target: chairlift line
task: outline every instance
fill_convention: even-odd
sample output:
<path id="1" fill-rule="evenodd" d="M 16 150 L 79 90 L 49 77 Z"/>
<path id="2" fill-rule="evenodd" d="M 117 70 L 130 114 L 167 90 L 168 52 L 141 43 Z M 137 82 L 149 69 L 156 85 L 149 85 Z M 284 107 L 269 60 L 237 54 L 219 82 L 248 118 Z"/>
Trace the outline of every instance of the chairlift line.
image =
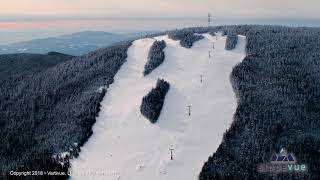
<path id="1" fill-rule="evenodd" d="M 169 148 L 171 156 L 170 157 L 171 160 L 173 160 L 173 151 L 174 149 L 173 148 Z"/>
<path id="2" fill-rule="evenodd" d="M 188 115 L 191 116 L 191 105 L 186 106 L 188 107 Z"/>

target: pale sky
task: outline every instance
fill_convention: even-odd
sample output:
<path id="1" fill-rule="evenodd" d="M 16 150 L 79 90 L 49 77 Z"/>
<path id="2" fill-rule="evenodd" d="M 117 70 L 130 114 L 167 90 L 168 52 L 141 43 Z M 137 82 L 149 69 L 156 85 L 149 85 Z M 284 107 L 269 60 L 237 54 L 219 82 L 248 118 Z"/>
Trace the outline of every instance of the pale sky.
<path id="1" fill-rule="evenodd" d="M 185 27 L 206 26 L 208 22 L 206 18 L 208 13 L 212 14 L 214 18 L 213 25 L 232 24 L 272 24 L 294 26 L 320 26 L 320 0 L 0 0 L 0 44 L 4 44 L 33 39 L 51 37 L 70 33 L 90 30 L 97 31 L 103 31 L 117 33 L 127 33 L 145 31 L 159 31 Z M 143 18 L 151 18 L 151 20 Z"/>
<path id="2" fill-rule="evenodd" d="M 285 18 L 290 17 L 313 18 L 320 18 L 320 13 L 319 9 L 320 5 L 320 0 L 0 0 L 0 17 L 7 18 L 29 16 L 34 16 L 38 17 L 45 16 L 101 16 L 106 17 L 111 16 L 120 17 L 118 16 L 129 17 L 186 17 L 197 16 L 199 17 L 210 12 L 215 16 L 220 17 L 248 17 L 257 18 L 262 17 L 271 18 L 280 17 Z"/>

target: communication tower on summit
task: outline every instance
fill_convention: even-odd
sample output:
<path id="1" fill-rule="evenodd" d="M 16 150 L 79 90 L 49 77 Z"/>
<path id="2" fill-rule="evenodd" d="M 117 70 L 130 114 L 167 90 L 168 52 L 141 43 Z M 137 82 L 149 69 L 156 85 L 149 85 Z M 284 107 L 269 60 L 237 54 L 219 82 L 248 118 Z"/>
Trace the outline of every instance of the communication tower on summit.
<path id="1" fill-rule="evenodd" d="M 212 19 L 211 20 L 212 16 L 211 13 L 208 13 L 208 27 L 212 26 L 211 25 Z"/>

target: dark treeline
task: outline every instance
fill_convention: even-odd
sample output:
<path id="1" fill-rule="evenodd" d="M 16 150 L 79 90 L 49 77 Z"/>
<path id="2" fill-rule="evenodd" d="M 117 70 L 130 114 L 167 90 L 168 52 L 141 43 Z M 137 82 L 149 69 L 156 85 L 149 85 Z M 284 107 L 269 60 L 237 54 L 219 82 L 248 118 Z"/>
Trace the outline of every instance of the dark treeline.
<path id="1" fill-rule="evenodd" d="M 125 61 L 127 56 L 127 50 L 132 42 L 124 42 L 108 48 L 98 50 L 85 56 L 79 57 L 59 64 L 44 71 L 33 73 L 19 79 L 3 81 L 0 85 L 0 138 L 2 143 L 0 145 L 0 165 L 1 173 L 8 173 L 9 171 L 34 170 L 48 170 L 67 171 L 69 165 L 68 160 L 58 157 L 52 158 L 53 155 L 57 155 L 62 152 L 70 151 L 72 155 L 77 156 L 78 148 L 83 145 L 92 133 L 92 125 L 94 124 L 100 108 L 100 103 L 106 92 L 108 85 L 112 83 L 114 75 Z M 64 161 L 64 166 L 59 163 Z"/>
<path id="2" fill-rule="evenodd" d="M 165 58 L 165 55 L 164 50 L 166 46 L 166 44 L 164 40 L 160 41 L 155 41 L 151 47 L 148 56 L 148 60 L 145 66 L 144 67 L 144 73 L 143 71 L 144 76 L 148 75 L 149 74 L 160 65 L 162 64 Z"/>
<path id="3" fill-rule="evenodd" d="M 228 34 L 226 40 L 225 49 L 227 50 L 231 50 L 235 49 L 236 46 L 238 42 L 238 35 L 236 34 Z"/>
<path id="4" fill-rule="evenodd" d="M 191 48 L 194 42 L 196 42 L 204 38 L 202 35 L 198 35 L 193 32 L 192 30 L 188 29 L 184 29 L 180 30 L 172 31 L 168 32 L 168 37 L 171 39 L 176 40 L 180 40 L 180 42 L 181 46 L 187 48 Z"/>
<path id="5" fill-rule="evenodd" d="M 140 108 L 140 112 L 152 123 L 156 123 L 161 113 L 162 108 L 164 103 L 165 97 L 168 91 L 169 91 L 170 85 L 169 83 L 162 79 L 158 79 L 156 85 L 156 87 L 151 90 L 144 98 L 143 96 L 142 102 Z"/>
<path id="6" fill-rule="evenodd" d="M 74 57 L 69 55 L 51 52 L 46 55 L 36 54 L 23 54 L 25 53 L 17 54 L 6 54 L 0 55 L 0 82 L 3 80 L 13 79 L 17 78 L 21 78 L 21 76 L 25 76 L 29 73 L 32 73 L 39 72 L 65 61 L 72 59 Z"/>
<path id="7" fill-rule="evenodd" d="M 291 28 L 276 26 L 233 26 L 226 28 L 226 32 L 246 35 L 248 43 L 246 48 L 248 56 L 238 65 L 234 69 L 231 75 L 231 81 L 238 100 L 238 105 L 231 128 L 225 133 L 222 143 L 214 154 L 206 162 L 199 176 L 199 180 L 229 179 L 320 179 L 320 161 L 320 138 L 319 134 L 320 120 L 320 28 Z M 281 174 L 275 175 L 258 173 L 257 168 L 260 163 L 269 163 L 272 153 L 279 152 L 280 148 L 285 148 L 294 154 L 299 163 L 305 163 L 308 167 L 308 172 L 303 174 Z"/>

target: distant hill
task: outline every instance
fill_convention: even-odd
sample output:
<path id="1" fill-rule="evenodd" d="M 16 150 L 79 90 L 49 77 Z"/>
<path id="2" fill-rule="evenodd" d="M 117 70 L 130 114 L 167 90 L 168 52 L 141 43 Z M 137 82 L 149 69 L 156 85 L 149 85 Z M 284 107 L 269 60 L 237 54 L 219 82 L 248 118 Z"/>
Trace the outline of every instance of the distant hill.
<path id="1" fill-rule="evenodd" d="M 44 55 L 38 54 L 20 53 L 22 54 L 8 54 L 0 55 L 0 82 L 5 79 L 18 77 L 29 73 L 37 72 L 41 71 L 58 64 L 66 61 L 73 58 L 74 56 L 64 54 L 55 52 L 50 52 Z"/>
<path id="2" fill-rule="evenodd" d="M 114 34 L 106 32 L 96 31 L 85 31 L 57 37 L 47 38 L 21 42 L 7 45 L 0 46 L 0 54 L 17 53 L 33 53 L 44 54 L 53 51 L 74 55 L 81 55 L 97 49 L 101 47 L 107 46 L 114 43 L 125 39 L 125 37 L 121 35 Z"/>
<path id="3" fill-rule="evenodd" d="M 107 32 L 99 31 L 86 31 L 82 32 L 78 32 L 76 33 L 49 38 L 39 39 L 15 43 L 8 45 L 0 45 L 0 54 L 19 53 L 33 53 L 44 54 L 53 51 L 74 55 L 76 56 L 86 54 L 99 48 L 105 47 L 117 42 L 119 42 L 129 38 L 139 37 L 150 33 L 151 32 L 145 32 L 122 34 L 115 34 Z"/>

